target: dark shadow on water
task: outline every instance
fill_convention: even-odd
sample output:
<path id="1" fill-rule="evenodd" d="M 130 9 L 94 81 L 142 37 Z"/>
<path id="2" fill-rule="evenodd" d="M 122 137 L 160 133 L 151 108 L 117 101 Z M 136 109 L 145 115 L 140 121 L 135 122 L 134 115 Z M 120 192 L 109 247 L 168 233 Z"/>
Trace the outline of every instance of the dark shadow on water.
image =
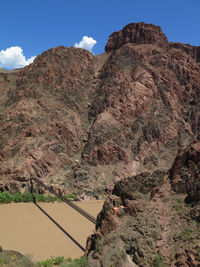
<path id="1" fill-rule="evenodd" d="M 52 194 L 54 195 L 72 208 L 78 212 L 93 223 L 96 224 L 96 218 L 78 206 L 65 198 L 61 195 L 56 192 L 50 187 L 44 184 L 36 178 L 32 177 L 31 176 L 30 181 L 31 186 L 30 189 L 33 196 L 33 201 L 35 201 L 34 193 L 33 182 L 34 181 L 38 184 L 42 186 Z"/>
<path id="2" fill-rule="evenodd" d="M 53 219 L 48 213 L 35 202 L 34 203 L 47 217 L 61 230 L 66 236 L 72 240 L 72 242 L 74 242 L 84 253 L 85 251 L 85 250 L 72 236 Z"/>
<path id="3" fill-rule="evenodd" d="M 67 237 L 71 239 L 71 241 L 75 243 L 84 253 L 85 251 L 85 249 L 78 243 L 79 242 L 75 240 L 66 230 L 53 219 L 45 210 L 36 203 L 36 199 L 33 192 L 33 185 L 31 181 L 31 192 L 33 197 L 33 201 L 36 207 L 40 209 L 40 211 L 44 214 L 59 228 Z"/>

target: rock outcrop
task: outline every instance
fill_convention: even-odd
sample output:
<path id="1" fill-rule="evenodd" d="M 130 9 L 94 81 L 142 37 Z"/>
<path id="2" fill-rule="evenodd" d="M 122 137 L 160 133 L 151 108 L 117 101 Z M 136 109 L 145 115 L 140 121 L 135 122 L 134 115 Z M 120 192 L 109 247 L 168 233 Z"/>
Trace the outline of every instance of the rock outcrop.
<path id="1" fill-rule="evenodd" d="M 109 37 L 108 42 L 106 45 L 105 50 L 107 52 L 118 49 L 123 46 L 123 45 L 128 43 L 139 44 L 151 44 L 160 46 L 160 47 L 168 49 L 169 47 L 168 41 L 166 36 L 163 33 L 160 27 L 152 24 L 147 24 L 143 22 L 139 23 L 131 23 L 127 25 L 121 30 L 117 32 L 112 33 Z"/>
<path id="2" fill-rule="evenodd" d="M 173 193 L 176 188 L 172 182 L 172 168 L 175 174 L 180 174 L 180 167 L 183 163 L 183 168 L 186 168 L 188 161 L 188 153 L 195 163 L 199 162 L 198 149 L 197 143 L 178 155 L 169 174 L 156 171 L 153 174 L 145 173 L 122 180 L 117 182 L 111 195 L 106 200 L 102 209 L 97 218 L 96 232 L 92 237 L 92 241 L 87 249 L 87 254 L 89 261 L 89 266 L 143 266 L 147 267 L 154 266 L 169 266 L 173 267 L 178 266 L 200 266 L 200 238 L 199 224 L 200 222 L 200 206 L 198 202 L 192 204 L 185 201 L 185 197 L 191 196 L 191 191 Z M 194 186 L 193 176 L 189 174 L 192 169 L 188 169 L 188 177 L 191 179 L 192 186 Z"/>
<path id="3" fill-rule="evenodd" d="M 172 187 L 176 193 L 187 193 L 187 197 L 186 201 L 192 203 L 190 202 L 197 203 L 195 202 L 200 202 L 200 143 L 196 143 L 189 146 L 189 147 L 185 149 L 181 149 L 178 154 L 171 169 L 170 170 L 170 176 Z"/>

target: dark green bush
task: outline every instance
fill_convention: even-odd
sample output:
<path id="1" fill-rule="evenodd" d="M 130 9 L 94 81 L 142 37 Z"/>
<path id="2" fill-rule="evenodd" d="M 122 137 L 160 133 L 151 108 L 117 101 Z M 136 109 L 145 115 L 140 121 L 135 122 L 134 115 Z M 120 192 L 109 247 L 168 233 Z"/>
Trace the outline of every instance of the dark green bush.
<path id="1" fill-rule="evenodd" d="M 20 193 L 21 192 L 13 193 L 13 194 L 7 191 L 0 193 L 0 203 L 6 203 L 17 202 L 15 203 L 22 202 L 33 202 L 34 199 L 35 198 L 36 202 L 53 202 L 58 201 L 62 202 L 56 196 L 50 195 L 38 194 L 34 194 L 34 198 L 33 199 L 33 197 L 32 193 L 28 192 Z M 63 197 L 69 200 L 78 200 L 77 196 L 73 194 L 70 194 L 65 196 Z"/>
<path id="2" fill-rule="evenodd" d="M 47 259 L 47 260 L 39 262 L 37 262 L 38 267 L 53 267 L 54 266 L 53 261 L 52 259 Z"/>
<path id="3" fill-rule="evenodd" d="M 22 194 L 23 198 L 23 202 L 28 202 L 26 203 L 30 202 L 33 202 L 33 195 L 29 192 L 25 192 Z"/>
<path id="4" fill-rule="evenodd" d="M 37 194 L 35 195 L 36 203 L 37 201 L 40 202 L 45 202 L 46 198 L 46 196 L 42 194 Z"/>
<path id="5" fill-rule="evenodd" d="M 21 193 L 17 192 L 18 193 L 13 194 L 13 201 L 17 203 L 18 202 L 23 202 L 23 195 Z"/>
<path id="6" fill-rule="evenodd" d="M 58 200 L 58 198 L 56 196 L 48 195 L 46 196 L 46 200 L 44 201 L 49 202 L 54 202 Z"/>
<path id="7" fill-rule="evenodd" d="M 11 203 L 13 201 L 13 197 L 12 194 L 7 191 L 0 193 L 0 203 Z"/>
<path id="8" fill-rule="evenodd" d="M 58 257 L 57 257 L 53 259 L 53 264 L 58 265 L 62 263 L 63 263 L 64 259 L 64 257 L 62 256 Z"/>

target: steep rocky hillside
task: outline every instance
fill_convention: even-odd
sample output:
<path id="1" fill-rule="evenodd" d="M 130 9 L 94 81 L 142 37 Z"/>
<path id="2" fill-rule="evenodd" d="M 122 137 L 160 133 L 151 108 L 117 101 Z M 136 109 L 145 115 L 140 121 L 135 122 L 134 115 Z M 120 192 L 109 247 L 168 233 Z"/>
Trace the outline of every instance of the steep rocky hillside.
<path id="1" fill-rule="evenodd" d="M 82 196 L 98 196 L 102 194 L 112 192 L 115 183 L 120 179 L 146 172 L 152 172 L 157 170 L 166 171 L 171 167 L 179 149 L 186 147 L 192 142 L 200 140 L 200 47 L 193 47 L 189 45 L 169 42 L 158 26 L 142 23 L 133 23 L 124 27 L 121 31 L 111 34 L 105 48 L 105 54 L 95 56 L 86 50 L 73 48 L 59 47 L 51 49 L 38 56 L 33 63 L 23 69 L 9 72 L 0 70 L 0 190 L 23 191 L 28 185 L 30 175 L 34 175 L 47 183 L 51 183 L 66 191 L 73 191 Z"/>
<path id="2" fill-rule="evenodd" d="M 31 174 L 45 180 L 49 183 L 63 183 L 64 188 L 69 185 L 73 186 L 73 171 L 72 167 L 75 162 L 80 160 L 86 136 L 86 132 L 89 126 L 87 109 L 92 91 L 92 81 L 94 73 L 93 67 L 95 60 L 94 56 L 85 50 L 70 48 L 59 47 L 47 51 L 37 57 L 34 63 L 23 69 L 12 73 L 0 73 L 1 83 L 1 128 L 0 126 L 1 166 L 0 170 L 1 176 L 1 190 L 9 189 L 10 191 L 20 190 L 27 185 Z"/>
<path id="3" fill-rule="evenodd" d="M 97 219 L 96 229 L 96 233 L 88 238 L 86 255 L 89 257 L 89 266 L 105 267 L 110 266 L 124 266 L 129 267 L 133 266 L 146 267 L 165 267 L 169 266 L 174 267 L 200 267 L 200 145 L 196 143 L 185 149 L 180 150 L 169 173 L 158 171 L 151 173 L 146 172 L 135 176 L 131 176 L 116 183 L 112 193 L 105 202 L 102 210 Z"/>

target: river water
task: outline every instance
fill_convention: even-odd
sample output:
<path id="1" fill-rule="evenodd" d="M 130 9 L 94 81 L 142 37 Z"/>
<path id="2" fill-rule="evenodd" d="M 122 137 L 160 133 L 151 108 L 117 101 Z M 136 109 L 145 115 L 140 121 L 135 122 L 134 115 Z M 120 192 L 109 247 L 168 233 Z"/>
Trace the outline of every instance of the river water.
<path id="1" fill-rule="evenodd" d="M 30 254 L 34 260 L 44 260 L 51 257 L 63 256 L 66 258 L 70 257 L 73 258 L 79 257 L 83 255 L 83 251 L 53 222 L 49 218 L 46 214 L 52 217 L 56 223 L 57 223 L 77 242 L 85 249 L 86 240 L 89 235 L 94 232 L 95 225 L 70 207 L 64 203 L 38 203 L 38 205 L 47 213 L 45 214 L 36 206 L 32 203 L 14 203 L 10 204 L 0 204 L 0 246 L 2 246 L 4 250 L 13 250 L 18 251 L 25 255 Z M 77 202 L 75 203 L 92 215 L 96 217 L 103 205 L 103 201 L 89 201 L 85 202 Z"/>

